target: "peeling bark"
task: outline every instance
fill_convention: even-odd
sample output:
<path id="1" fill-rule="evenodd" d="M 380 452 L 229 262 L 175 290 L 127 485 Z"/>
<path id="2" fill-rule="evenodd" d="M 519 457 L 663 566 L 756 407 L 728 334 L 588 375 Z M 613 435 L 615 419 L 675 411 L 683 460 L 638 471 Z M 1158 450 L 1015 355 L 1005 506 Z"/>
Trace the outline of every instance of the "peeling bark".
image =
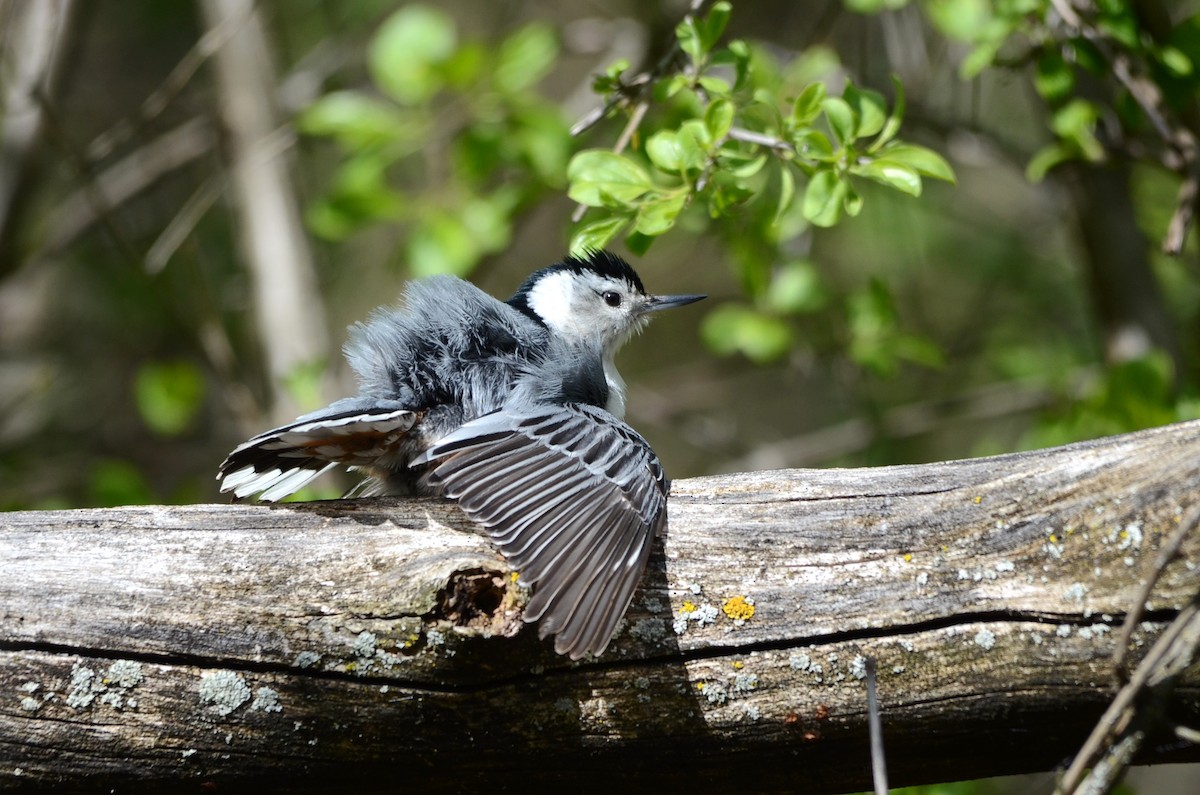
<path id="1" fill-rule="evenodd" d="M 519 617 L 525 595 L 489 544 L 451 504 L 435 500 L 359 500 L 265 507 L 205 505 L 0 514 L 0 788 L 118 788 L 124 792 L 188 785 L 234 791 L 349 789 L 577 791 L 842 792 L 869 786 L 864 660 L 875 658 L 892 785 L 1049 769 L 1069 759 L 1112 698 L 1115 632 L 1153 565 L 1156 550 L 1200 492 L 1200 422 L 1013 456 L 877 469 L 761 472 L 678 481 L 672 495 L 670 533 L 608 654 L 576 664 L 556 656 Z M 1197 591 L 1200 538 L 1194 531 L 1160 578 L 1134 640 L 1134 659 Z M 1194 663 L 1170 700 L 1170 719 L 1194 725 L 1200 717 L 1200 675 Z M 1195 746 L 1148 742 L 1143 761 L 1200 759 Z"/>

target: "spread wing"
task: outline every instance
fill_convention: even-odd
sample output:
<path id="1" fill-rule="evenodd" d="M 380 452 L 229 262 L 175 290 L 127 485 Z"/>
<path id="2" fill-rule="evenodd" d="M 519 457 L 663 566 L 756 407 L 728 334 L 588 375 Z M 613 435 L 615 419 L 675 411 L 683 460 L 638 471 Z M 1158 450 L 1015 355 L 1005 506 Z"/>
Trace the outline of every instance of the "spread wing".
<path id="1" fill-rule="evenodd" d="M 610 413 L 588 405 L 567 404 L 520 412 L 500 411 L 480 417 L 441 439 L 413 463 L 438 462 L 429 479 L 457 501 L 469 517 L 483 525 L 524 581 L 536 587 L 525 614 L 526 621 L 540 620 L 539 637 L 555 634 L 555 650 L 576 660 L 588 653 L 600 654 L 607 646 L 644 571 L 654 540 L 665 528 L 668 484 L 658 459 L 642 437 Z"/>
<path id="2" fill-rule="evenodd" d="M 378 462 L 414 424 L 418 415 L 412 411 L 383 402 L 351 398 L 300 418 L 292 423 L 258 435 L 234 449 L 220 466 L 217 475 L 222 492 L 233 491 L 238 498 L 261 492 L 259 500 L 276 501 L 293 493 L 324 472 L 339 465 L 366 466 Z"/>

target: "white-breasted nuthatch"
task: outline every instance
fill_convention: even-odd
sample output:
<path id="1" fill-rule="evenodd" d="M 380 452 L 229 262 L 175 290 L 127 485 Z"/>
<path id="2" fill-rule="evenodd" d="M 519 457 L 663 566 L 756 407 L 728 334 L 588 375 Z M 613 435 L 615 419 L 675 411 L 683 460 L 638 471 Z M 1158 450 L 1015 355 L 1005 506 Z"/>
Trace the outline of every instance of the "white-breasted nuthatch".
<path id="1" fill-rule="evenodd" d="M 665 530 L 668 481 L 649 443 L 623 421 L 626 388 L 614 365 L 614 354 L 656 311 L 700 301 L 703 295 L 649 296 L 636 272 L 620 257 L 597 251 L 535 271 L 506 303 L 453 276 L 437 276 L 408 283 L 401 307 L 377 310 L 366 324 L 355 324 L 344 352 L 359 381 L 360 393 L 252 438 L 232 451 L 218 469 L 221 491 L 273 501 L 288 496 L 325 471 L 342 464 L 369 475 L 350 495 L 441 494 L 455 499 L 468 517 L 483 525 L 504 556 L 534 590 L 524 620 L 539 621 L 539 636 L 555 635 L 555 650 L 574 659 L 605 650 L 645 569 L 654 539 Z"/>

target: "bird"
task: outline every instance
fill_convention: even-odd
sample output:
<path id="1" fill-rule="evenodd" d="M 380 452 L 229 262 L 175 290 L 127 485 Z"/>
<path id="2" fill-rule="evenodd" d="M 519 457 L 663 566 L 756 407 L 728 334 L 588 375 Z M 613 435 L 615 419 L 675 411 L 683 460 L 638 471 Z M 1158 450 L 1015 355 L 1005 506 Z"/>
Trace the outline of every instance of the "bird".
<path id="1" fill-rule="evenodd" d="M 359 393 L 246 440 L 232 451 L 217 470 L 221 492 L 268 501 L 283 499 L 326 471 L 343 465 L 366 476 L 346 496 L 439 495 L 453 499 L 470 519 L 480 524 L 532 594 L 524 610 L 524 621 L 538 623 L 539 639 L 554 636 L 554 651 L 575 660 L 605 652 L 645 570 L 654 540 L 665 533 L 669 484 L 660 460 L 645 439 L 624 421 L 627 389 L 613 362 L 617 351 L 659 311 L 700 301 L 704 294 L 651 296 L 630 264 L 606 250 L 572 255 L 532 273 L 505 302 L 450 274 L 408 281 L 398 306 L 380 308 L 350 329 L 343 353 L 357 377 Z"/>

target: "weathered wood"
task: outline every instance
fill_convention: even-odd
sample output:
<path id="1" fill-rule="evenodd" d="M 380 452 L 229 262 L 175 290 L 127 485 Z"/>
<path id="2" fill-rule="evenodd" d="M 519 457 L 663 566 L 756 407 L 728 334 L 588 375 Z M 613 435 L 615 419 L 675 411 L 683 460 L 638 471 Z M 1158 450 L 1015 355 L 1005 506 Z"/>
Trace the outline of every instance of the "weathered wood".
<path id="1" fill-rule="evenodd" d="M 670 534 L 611 649 L 601 658 L 570 665 L 519 621 L 521 594 L 499 557 L 450 504 L 435 500 L 366 500 L 267 507 L 206 505 L 0 514 L 0 786 L 137 790 L 183 785 L 231 791 L 359 789 L 597 791 L 613 788 L 700 792 L 846 792 L 869 784 L 862 657 L 877 659 L 890 778 L 896 784 L 1052 768 L 1072 755 L 1113 694 L 1111 660 L 1116 631 L 1161 541 L 1200 493 L 1200 422 L 1049 450 L 969 461 L 873 469 L 765 472 L 679 481 L 673 489 Z M 1199 588 L 1200 535 L 1194 532 L 1155 589 L 1136 644 L 1147 643 Z M 1200 719 L 1200 674 L 1195 665 L 1174 698 L 1179 720 Z M 1157 760 L 1200 758 L 1197 750 L 1164 744 L 1153 751 Z"/>

